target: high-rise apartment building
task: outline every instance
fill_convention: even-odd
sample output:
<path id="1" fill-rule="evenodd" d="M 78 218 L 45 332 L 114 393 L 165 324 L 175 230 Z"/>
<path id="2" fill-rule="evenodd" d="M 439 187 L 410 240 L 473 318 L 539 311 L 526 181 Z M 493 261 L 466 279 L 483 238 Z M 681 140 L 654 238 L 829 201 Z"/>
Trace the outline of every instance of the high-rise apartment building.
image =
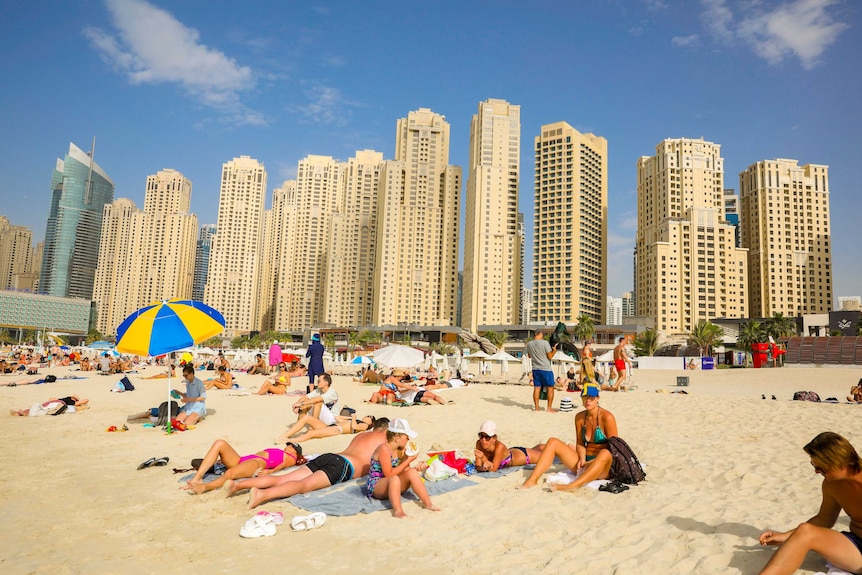
<path id="1" fill-rule="evenodd" d="M 34 256 L 32 244 L 32 231 L 22 226 L 13 226 L 5 216 L 0 216 L 0 290 L 11 289 L 16 289 L 20 282 L 18 278 L 32 271 L 32 263 Z"/>
<path id="2" fill-rule="evenodd" d="M 605 138 L 591 134 L 582 134 L 564 121 L 542 126 L 534 142 L 535 162 L 533 305 L 532 320 L 540 322 L 573 322 L 582 314 L 590 315 L 597 323 L 604 319 L 607 287 L 607 142 Z"/>
<path id="3" fill-rule="evenodd" d="M 263 241 L 264 212 L 267 184 L 267 173 L 262 163 L 247 156 L 241 156 L 224 164 L 222 168 L 217 226 L 218 233 L 213 238 L 207 282 L 204 292 L 204 301 L 222 313 L 226 322 L 225 335 L 229 337 L 246 334 L 259 329 L 258 300 L 259 278 Z"/>
<path id="4" fill-rule="evenodd" d="M 57 160 L 51 183 L 52 197 L 47 224 L 39 286 L 39 292 L 47 295 L 92 299 L 95 271 L 97 266 L 102 222 L 103 208 L 113 200 L 114 184 L 101 167 L 95 163 L 92 151 L 89 155 L 70 142 L 69 152 L 63 160 Z"/>
<path id="5" fill-rule="evenodd" d="M 606 314 L 605 321 L 606 325 L 622 325 L 622 298 L 616 298 L 611 296 L 607 296 Z"/>
<path id="6" fill-rule="evenodd" d="M 378 213 L 378 237 L 374 288 L 373 323 L 377 325 L 393 325 L 401 322 L 423 325 L 453 325 L 456 319 L 460 191 L 461 187 L 461 167 L 448 165 L 450 128 L 444 117 L 427 109 L 420 109 L 397 121 L 395 160 L 382 163 Z"/>
<path id="7" fill-rule="evenodd" d="M 197 216 L 190 214 L 192 184 L 182 173 L 172 169 L 165 169 L 147 177 L 143 212 L 137 209 L 133 201 L 122 198 L 105 206 L 93 298 L 97 304 L 97 330 L 106 335 L 115 333 L 117 326 L 132 312 L 155 301 L 174 298 L 192 298 L 195 260 L 195 243 L 198 230 Z"/>
<path id="8" fill-rule="evenodd" d="M 726 221 L 724 214 L 723 162 L 719 145 L 699 139 L 665 139 L 656 148 L 656 156 L 643 157 L 638 160 L 638 226 L 636 238 L 636 306 L 638 315 L 655 318 L 657 330 L 669 333 L 689 332 L 697 322 L 718 317 L 737 318 L 747 316 L 746 300 L 747 250 L 735 247 L 734 226 Z"/>
<path id="9" fill-rule="evenodd" d="M 462 327 L 476 333 L 479 325 L 511 325 L 519 323 L 520 315 L 521 246 L 518 223 L 518 206 L 520 162 L 520 107 L 498 99 L 489 99 L 479 104 L 477 114 L 473 116 L 470 133 L 470 151 L 467 182 L 464 251 L 464 277 L 461 315 Z"/>
<path id="10" fill-rule="evenodd" d="M 770 317 L 776 312 L 790 317 L 831 311 L 833 298 L 831 234 L 829 204 L 828 166 L 812 164 L 799 166 L 796 160 L 776 159 L 756 162 L 740 173 L 741 233 L 743 246 L 748 248 L 749 314 L 753 317 Z"/>
<path id="11" fill-rule="evenodd" d="M 623 318 L 628 317 L 632 317 L 636 315 L 635 310 L 634 296 L 632 292 L 623 292 L 621 300 L 621 310 Z"/>
<path id="12" fill-rule="evenodd" d="M 208 268 L 212 243 L 212 239 L 216 232 L 217 228 L 215 224 L 206 224 L 201 226 L 196 244 L 195 257 L 195 263 L 192 293 L 192 299 L 199 301 L 203 301 L 204 297 L 204 290 L 207 279 Z"/>

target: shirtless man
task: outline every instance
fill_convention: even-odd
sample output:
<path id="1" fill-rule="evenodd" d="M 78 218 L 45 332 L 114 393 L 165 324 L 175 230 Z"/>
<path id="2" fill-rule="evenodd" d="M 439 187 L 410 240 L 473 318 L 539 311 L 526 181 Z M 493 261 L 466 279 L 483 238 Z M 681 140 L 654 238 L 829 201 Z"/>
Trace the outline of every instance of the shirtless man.
<path id="1" fill-rule="evenodd" d="M 859 496 L 862 491 L 862 460 L 853 446 L 841 435 L 831 432 L 822 432 L 803 448 L 809 456 L 814 472 L 823 476 L 821 505 L 817 514 L 795 528 L 784 533 L 768 530 L 762 533 L 759 539 L 760 545 L 780 545 L 778 550 L 760 573 L 773 575 L 793 573 L 801 566 L 809 551 L 814 551 L 839 569 L 855 573 L 862 573 L 862 500 Z M 840 532 L 831 529 L 842 510 L 850 517 L 850 531 Z"/>
<path id="2" fill-rule="evenodd" d="M 339 453 L 325 453 L 285 475 L 260 477 L 238 481 L 227 481 L 224 486 L 230 496 L 242 490 L 249 489 L 249 510 L 272 500 L 321 489 L 367 475 L 370 468 L 371 457 L 378 446 L 386 441 L 386 432 L 389 422 L 387 418 L 376 419 L 373 429 L 356 435 L 346 449 Z"/>
<path id="3" fill-rule="evenodd" d="M 625 346 L 626 338 L 622 336 L 618 339 L 618 344 L 613 350 L 614 365 L 618 373 L 619 381 L 623 381 L 626 377 L 627 361 L 627 356 Z"/>

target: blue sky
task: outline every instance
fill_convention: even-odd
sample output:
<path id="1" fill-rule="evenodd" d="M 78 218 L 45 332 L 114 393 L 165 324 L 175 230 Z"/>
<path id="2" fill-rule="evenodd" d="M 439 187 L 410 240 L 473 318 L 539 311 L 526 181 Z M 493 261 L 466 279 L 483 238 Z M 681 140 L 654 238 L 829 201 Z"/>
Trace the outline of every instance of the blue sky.
<path id="1" fill-rule="evenodd" d="M 494 96 L 522 106 L 521 207 L 532 233 L 532 141 L 542 125 L 560 120 L 609 140 L 609 291 L 614 296 L 632 288 L 632 250 L 636 228 L 636 161 L 665 138 L 701 137 L 722 145 L 726 187 L 738 188 L 738 173 L 756 161 L 779 157 L 830 165 L 835 296 L 862 295 L 862 270 L 853 254 L 858 247 L 859 171 L 862 148 L 860 4 L 846 0 L 626 0 L 371 2 L 88 0 L 46 3 L 0 0 L 0 67 L 4 80 L 0 93 L 1 213 L 42 240 L 49 206 L 51 170 L 72 141 L 86 151 L 96 136 L 96 160 L 116 183 L 115 197 L 130 197 L 142 208 L 146 176 L 166 167 L 179 170 L 193 182 L 192 209 L 203 223 L 216 222 L 220 165 L 239 155 L 250 155 L 266 164 L 270 190 L 295 174 L 297 161 L 308 154 L 330 155 L 346 161 L 358 149 L 373 148 L 393 158 L 396 120 L 421 106 L 445 115 L 451 126 L 450 163 L 467 168 L 470 120 L 480 101 Z"/>

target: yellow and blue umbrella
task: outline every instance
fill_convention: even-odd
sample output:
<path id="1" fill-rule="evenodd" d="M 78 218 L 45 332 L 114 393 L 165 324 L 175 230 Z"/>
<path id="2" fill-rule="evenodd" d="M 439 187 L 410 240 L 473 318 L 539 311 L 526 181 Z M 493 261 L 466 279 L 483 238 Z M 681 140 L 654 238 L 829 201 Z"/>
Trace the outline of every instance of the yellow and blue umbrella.
<path id="1" fill-rule="evenodd" d="M 123 353 L 156 356 L 186 348 L 221 333 L 224 329 L 225 321 L 221 313 L 201 302 L 192 300 L 172 299 L 154 303 L 138 310 L 127 317 L 117 329 L 117 338 L 116 349 Z"/>

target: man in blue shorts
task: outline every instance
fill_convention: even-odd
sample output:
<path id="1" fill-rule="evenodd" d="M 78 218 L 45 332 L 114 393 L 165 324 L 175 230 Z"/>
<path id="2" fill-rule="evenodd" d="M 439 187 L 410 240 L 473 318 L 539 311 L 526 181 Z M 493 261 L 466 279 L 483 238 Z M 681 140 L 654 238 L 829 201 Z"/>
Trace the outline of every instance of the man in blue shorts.
<path id="1" fill-rule="evenodd" d="M 555 352 L 556 345 L 552 348 L 548 342 L 544 340 L 543 332 L 539 331 L 535 335 L 534 340 L 526 344 L 525 353 L 530 357 L 532 365 L 533 384 L 534 388 L 533 392 L 534 410 L 540 411 L 539 403 L 540 395 L 543 390 L 547 393 L 547 412 L 556 412 L 552 407 L 554 395 L 554 376 L 550 361 Z"/>

